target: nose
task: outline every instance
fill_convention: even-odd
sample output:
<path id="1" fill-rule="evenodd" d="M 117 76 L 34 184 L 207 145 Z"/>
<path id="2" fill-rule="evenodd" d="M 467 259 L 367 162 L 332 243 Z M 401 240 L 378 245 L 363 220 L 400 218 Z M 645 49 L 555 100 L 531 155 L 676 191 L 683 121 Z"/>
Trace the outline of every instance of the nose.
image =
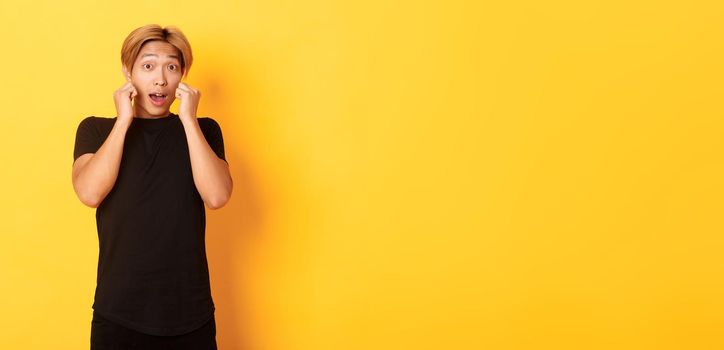
<path id="1" fill-rule="evenodd" d="M 157 78 L 156 77 L 155 85 L 164 86 L 166 86 L 167 82 L 165 78 L 165 71 L 164 73 L 162 69 L 161 72 Z"/>

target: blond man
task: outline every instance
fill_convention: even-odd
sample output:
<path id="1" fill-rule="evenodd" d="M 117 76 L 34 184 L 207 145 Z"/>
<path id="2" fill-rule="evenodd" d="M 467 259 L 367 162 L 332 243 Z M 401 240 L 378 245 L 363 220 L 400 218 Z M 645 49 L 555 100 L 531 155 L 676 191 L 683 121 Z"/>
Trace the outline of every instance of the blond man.
<path id="1" fill-rule="evenodd" d="M 114 93 L 116 117 L 89 116 L 81 121 L 76 132 L 72 181 L 75 192 L 82 203 L 95 209 L 99 243 L 99 257 L 91 327 L 91 349 L 216 349 L 216 328 L 205 245 L 205 208 L 216 209 L 223 207 L 231 196 L 233 184 L 225 154 L 221 128 L 213 118 L 195 116 L 201 92 L 180 80 L 188 74 L 193 58 L 188 40 L 178 28 L 171 26 L 146 25 L 132 31 L 124 41 L 121 51 L 122 71 L 127 82 Z M 170 112 L 170 106 L 175 99 L 180 99 L 178 115 Z"/>

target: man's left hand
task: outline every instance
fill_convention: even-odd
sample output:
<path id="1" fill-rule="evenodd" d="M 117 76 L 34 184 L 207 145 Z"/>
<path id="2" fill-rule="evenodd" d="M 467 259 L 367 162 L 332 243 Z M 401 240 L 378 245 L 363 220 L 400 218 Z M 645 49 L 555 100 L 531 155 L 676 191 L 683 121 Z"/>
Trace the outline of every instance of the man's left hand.
<path id="1" fill-rule="evenodd" d="M 179 110 L 179 116 L 182 121 L 186 119 L 192 119 L 196 118 L 196 115 L 200 97 L 200 92 L 196 89 L 180 81 L 175 93 L 176 98 L 181 100 Z"/>

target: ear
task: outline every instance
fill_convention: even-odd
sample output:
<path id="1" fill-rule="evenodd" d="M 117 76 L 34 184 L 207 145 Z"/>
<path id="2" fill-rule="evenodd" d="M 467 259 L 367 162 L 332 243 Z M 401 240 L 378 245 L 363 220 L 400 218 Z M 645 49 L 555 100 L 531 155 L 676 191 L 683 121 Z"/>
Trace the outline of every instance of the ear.
<path id="1" fill-rule="evenodd" d="M 122 65 L 122 73 L 125 79 L 130 82 L 131 80 L 131 75 L 125 65 Z"/>

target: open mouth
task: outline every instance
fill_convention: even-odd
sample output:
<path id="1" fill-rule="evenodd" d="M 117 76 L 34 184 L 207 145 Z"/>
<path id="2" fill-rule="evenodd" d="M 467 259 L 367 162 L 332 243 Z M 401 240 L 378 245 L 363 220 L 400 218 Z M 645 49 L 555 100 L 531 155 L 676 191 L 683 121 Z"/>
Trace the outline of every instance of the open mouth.
<path id="1" fill-rule="evenodd" d="M 153 94 L 149 94 L 149 96 L 151 100 L 154 105 L 160 106 L 164 104 L 167 98 L 167 95 L 159 93 L 151 93 Z"/>

